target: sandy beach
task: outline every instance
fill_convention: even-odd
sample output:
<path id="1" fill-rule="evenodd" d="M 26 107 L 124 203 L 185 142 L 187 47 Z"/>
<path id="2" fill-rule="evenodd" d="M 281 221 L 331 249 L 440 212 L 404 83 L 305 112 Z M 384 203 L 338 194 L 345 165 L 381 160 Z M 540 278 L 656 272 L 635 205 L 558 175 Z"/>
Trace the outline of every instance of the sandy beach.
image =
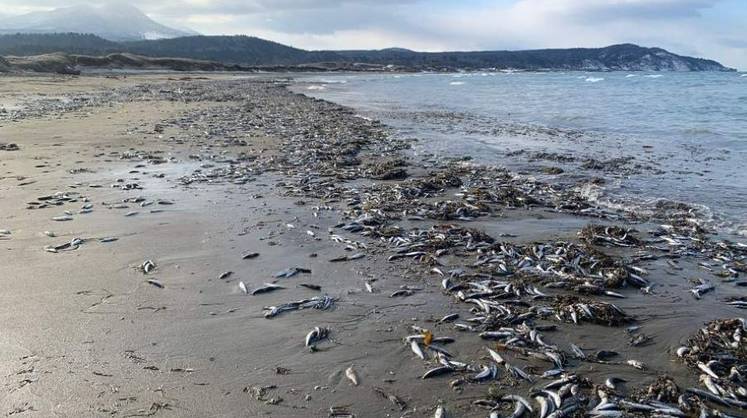
<path id="1" fill-rule="evenodd" d="M 702 404 L 686 388 L 702 387 L 697 362 L 709 364 L 708 349 L 694 350 L 692 340 L 709 321 L 740 317 L 747 247 L 699 228 L 685 207 L 663 207 L 657 218 L 641 219 L 597 209 L 569 189 L 532 181 L 502 170 L 444 156 L 418 158 L 408 153 L 408 143 L 390 136 L 387 126 L 357 116 L 353 110 L 293 93 L 279 76 L 139 74 L 123 75 L 1 77 L 0 144 L 17 144 L 0 152 L 0 376 L 0 415 L 77 417 L 116 416 L 431 417 L 440 405 L 453 417 L 509 416 L 518 404 L 505 395 L 525 396 L 539 412 L 533 394 L 565 376 L 563 402 L 555 417 L 579 414 L 602 392 L 637 402 L 655 400 L 679 407 L 684 416 L 698 416 Z M 725 377 L 747 365 L 743 343 L 739 339 L 731 360 L 714 371 L 726 393 L 742 386 L 741 380 Z M 316 326 L 329 332 L 310 348 L 304 340 Z M 441 376 L 423 379 L 424 372 L 445 366 Z M 610 376 L 626 380 L 612 388 L 604 385 Z M 283 287 L 251 295 L 268 283 Z M 736 404 L 718 407 L 740 415 Z M 508 366 L 497 361 L 487 348 L 500 354 Z M 630 406 L 624 417 L 644 413 Z M 490 378 L 474 377 L 487 370 Z"/>

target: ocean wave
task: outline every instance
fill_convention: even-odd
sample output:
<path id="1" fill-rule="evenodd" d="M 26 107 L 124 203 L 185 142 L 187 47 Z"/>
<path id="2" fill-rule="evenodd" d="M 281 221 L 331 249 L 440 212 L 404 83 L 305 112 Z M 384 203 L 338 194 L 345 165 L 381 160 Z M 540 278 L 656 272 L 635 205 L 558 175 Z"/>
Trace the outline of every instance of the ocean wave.
<path id="1" fill-rule="evenodd" d="M 466 83 L 462 81 L 453 81 L 449 83 L 450 85 L 455 86 L 463 85 Z"/>
<path id="2" fill-rule="evenodd" d="M 318 82 L 325 84 L 345 84 L 349 82 L 347 80 L 327 79 L 320 79 Z"/>
<path id="3" fill-rule="evenodd" d="M 624 77 L 629 78 L 637 77 L 637 74 L 628 74 Z"/>
<path id="4" fill-rule="evenodd" d="M 646 75 L 643 77 L 650 78 L 660 78 L 664 76 L 660 74 L 652 74 L 650 75 Z"/>
<path id="5" fill-rule="evenodd" d="M 317 91 L 321 91 L 326 90 L 326 87 L 325 87 L 321 85 L 312 85 L 307 87 L 307 90 Z"/>
<path id="6" fill-rule="evenodd" d="M 603 81 L 606 79 L 599 77 L 588 77 L 584 80 L 587 82 L 591 82 L 594 83 Z"/>
<path id="7" fill-rule="evenodd" d="M 647 219 L 651 221 L 665 221 L 676 214 L 685 214 L 703 227 L 721 233 L 739 236 L 747 237 L 747 224 L 724 216 L 707 205 L 690 203 L 664 198 L 643 198 L 636 196 L 618 194 L 608 190 L 603 186 L 586 184 L 577 188 L 578 192 L 591 203 L 603 209 L 631 215 L 639 219 Z"/>

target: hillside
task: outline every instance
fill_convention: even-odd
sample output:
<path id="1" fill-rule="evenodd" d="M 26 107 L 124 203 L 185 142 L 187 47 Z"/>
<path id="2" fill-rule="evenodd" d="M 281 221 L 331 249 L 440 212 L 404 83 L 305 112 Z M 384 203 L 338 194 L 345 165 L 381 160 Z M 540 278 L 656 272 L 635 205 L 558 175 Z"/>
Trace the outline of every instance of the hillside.
<path id="1" fill-rule="evenodd" d="M 716 61 L 677 55 L 659 48 L 648 48 L 630 44 L 615 45 L 602 48 L 549 49 L 518 51 L 487 51 L 426 53 L 397 48 L 372 51 L 308 51 L 249 36 L 194 36 L 166 39 L 129 42 L 111 42 L 95 35 L 65 34 L 28 34 L 0 35 L 0 55 L 28 56 L 60 52 L 78 55 L 100 56 L 115 53 L 126 53 L 152 57 L 169 57 L 262 67 L 281 67 L 286 70 L 300 67 L 333 70 L 369 70 L 445 71 L 495 69 L 538 70 L 628 71 L 730 71 Z"/>

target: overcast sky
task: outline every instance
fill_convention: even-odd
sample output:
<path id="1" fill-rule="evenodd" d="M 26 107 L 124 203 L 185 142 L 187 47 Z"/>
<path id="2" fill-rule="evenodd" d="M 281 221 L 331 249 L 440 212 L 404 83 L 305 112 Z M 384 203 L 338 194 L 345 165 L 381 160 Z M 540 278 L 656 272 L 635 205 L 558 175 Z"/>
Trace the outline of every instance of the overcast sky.
<path id="1" fill-rule="evenodd" d="M 308 49 L 336 49 L 402 47 L 427 51 L 493 49 L 513 49 L 580 46 L 593 47 L 625 42 L 663 47 L 677 53 L 712 58 L 747 71 L 747 0 L 408 0 L 131 0 L 130 4 L 136 5 L 154 19 L 171 26 L 188 27 L 204 34 L 249 34 Z M 47 0 L 0 0 L 0 13 L 13 14 L 68 5 L 71 1 Z M 98 0 L 98 4 L 119 0 Z"/>

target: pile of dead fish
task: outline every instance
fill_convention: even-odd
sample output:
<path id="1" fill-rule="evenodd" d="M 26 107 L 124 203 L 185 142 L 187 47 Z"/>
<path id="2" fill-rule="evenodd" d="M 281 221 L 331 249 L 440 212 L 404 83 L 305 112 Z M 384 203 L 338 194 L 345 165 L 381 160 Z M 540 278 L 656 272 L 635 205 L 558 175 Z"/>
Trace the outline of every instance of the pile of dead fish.
<path id="1" fill-rule="evenodd" d="M 0 143 L 0 151 L 17 151 L 20 149 L 18 145 L 14 143 Z"/>
<path id="2" fill-rule="evenodd" d="M 690 388 L 686 391 L 702 400 L 718 405 L 732 408 L 747 409 L 747 342 L 742 334 L 747 334 L 747 324 L 743 318 L 717 320 L 710 322 L 695 335 L 688 340 L 686 344 L 676 350 L 676 355 L 681 359 L 695 372 L 699 374 L 699 381 L 706 389 Z"/>

